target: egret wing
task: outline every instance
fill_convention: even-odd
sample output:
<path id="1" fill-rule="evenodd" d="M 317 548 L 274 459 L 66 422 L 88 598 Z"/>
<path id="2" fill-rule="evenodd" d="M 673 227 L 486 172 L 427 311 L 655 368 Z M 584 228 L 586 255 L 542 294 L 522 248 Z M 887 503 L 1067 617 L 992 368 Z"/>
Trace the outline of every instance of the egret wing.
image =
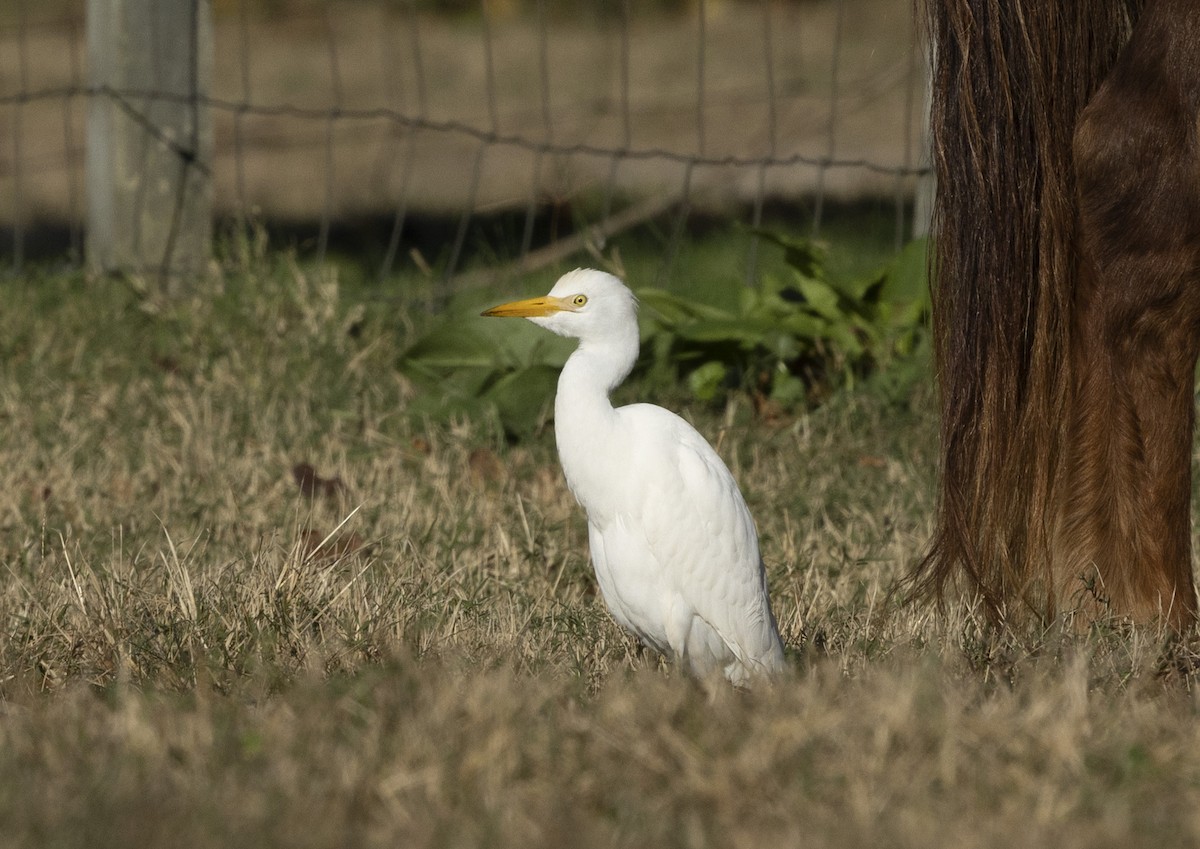
<path id="1" fill-rule="evenodd" d="M 783 665 L 782 647 L 770 608 L 754 522 L 731 473 L 713 449 L 693 427 L 677 415 L 653 405 L 639 404 L 620 408 L 623 430 L 631 435 L 630 492 L 641 494 L 630 502 L 637 511 L 646 544 L 663 571 L 664 579 L 680 600 L 717 633 L 734 657 L 750 670 L 770 673 Z"/>
<path id="2" fill-rule="evenodd" d="M 589 545 L 592 562 L 601 594 L 611 615 L 617 623 L 644 643 L 662 654 L 670 656 L 671 650 L 661 614 L 662 571 L 639 533 L 631 533 L 625 522 L 619 519 L 603 528 L 589 521 Z"/>

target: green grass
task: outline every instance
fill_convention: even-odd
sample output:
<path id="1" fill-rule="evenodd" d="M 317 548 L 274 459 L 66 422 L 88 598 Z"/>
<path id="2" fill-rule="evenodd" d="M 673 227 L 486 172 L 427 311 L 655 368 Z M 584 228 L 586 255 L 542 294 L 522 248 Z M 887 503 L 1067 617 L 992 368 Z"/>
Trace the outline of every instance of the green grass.
<path id="1" fill-rule="evenodd" d="M 748 694 L 705 690 L 635 645 L 606 617 L 587 561 L 585 522 L 562 482 L 548 430 L 517 446 L 505 443 L 494 420 L 429 421 L 410 412 L 415 392 L 394 366 L 421 312 L 280 256 L 234 260 L 199 299 L 168 305 L 116 283 L 53 273 L 3 284 L 0 318 L 0 611 L 0 846 L 921 846 L 1191 846 L 1200 834 L 1200 765 L 1191 655 L 1182 649 L 1165 665 L 1162 636 L 1115 626 L 1087 634 L 992 634 L 961 604 L 943 613 L 894 606 L 886 593 L 920 551 L 930 531 L 936 451 L 933 391 L 925 380 L 904 397 L 846 393 L 792 421 L 757 421 L 745 401 L 683 409 L 732 466 L 758 522 L 774 603 L 796 672 L 776 689 Z M 298 462 L 339 483 L 306 497 L 291 474 Z"/>

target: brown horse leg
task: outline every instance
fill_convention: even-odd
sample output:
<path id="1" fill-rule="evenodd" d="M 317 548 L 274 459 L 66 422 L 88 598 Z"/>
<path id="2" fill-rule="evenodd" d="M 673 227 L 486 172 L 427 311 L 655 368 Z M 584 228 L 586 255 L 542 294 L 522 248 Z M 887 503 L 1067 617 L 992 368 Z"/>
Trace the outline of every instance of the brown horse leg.
<path id="1" fill-rule="evenodd" d="M 1066 502 L 1055 581 L 1064 607 L 1078 607 L 1091 616 L 1108 613 L 1145 622 L 1164 620 L 1181 630 L 1196 617 L 1189 530 L 1195 371 L 1200 345 L 1200 4 L 1189 0 L 1150 0 L 1115 68 L 1084 111 L 1075 136 L 1074 154 L 1079 195 L 1079 244 L 1081 269 L 1071 347 L 1074 390 L 1063 496 Z"/>
<path id="2" fill-rule="evenodd" d="M 1076 441 L 1070 446 L 1067 538 L 1057 592 L 1065 609 L 1080 609 L 1090 620 L 1110 614 L 1147 622 L 1164 619 L 1180 630 L 1195 616 L 1189 527 L 1195 338 L 1185 323 L 1165 324 L 1163 315 L 1151 310 L 1141 313 L 1150 330 L 1135 330 L 1137 322 L 1121 320 L 1111 300 L 1095 297 L 1081 320 L 1079 341 L 1074 350 L 1077 378 L 1073 435 Z"/>

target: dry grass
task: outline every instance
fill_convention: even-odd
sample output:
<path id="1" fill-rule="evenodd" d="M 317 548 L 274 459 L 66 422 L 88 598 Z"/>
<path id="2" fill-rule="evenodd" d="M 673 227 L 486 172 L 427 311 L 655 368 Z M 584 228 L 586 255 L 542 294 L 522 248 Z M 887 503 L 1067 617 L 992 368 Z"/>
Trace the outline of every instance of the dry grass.
<path id="1" fill-rule="evenodd" d="M 927 537 L 934 452 L 932 398 L 926 388 L 901 405 L 860 393 L 782 425 L 752 421 L 744 405 L 687 411 L 733 465 L 759 522 L 776 606 L 796 675 L 769 693 L 706 692 L 631 644 L 603 613 L 586 560 L 584 523 L 560 480 L 549 433 L 529 445 L 506 447 L 490 422 L 423 423 L 404 412 L 411 391 L 393 368 L 411 317 L 285 261 L 250 260 L 223 275 L 213 297 L 181 305 L 155 304 L 117 286 L 55 275 L 5 286 L 0 325 L 0 607 L 0 846 L 949 846 L 1192 846 L 1200 835 L 1200 752 L 1191 672 L 1164 663 L 1161 638 L 1116 627 L 1085 636 L 988 634 L 966 608 L 939 616 L 889 605 L 885 593 Z"/>

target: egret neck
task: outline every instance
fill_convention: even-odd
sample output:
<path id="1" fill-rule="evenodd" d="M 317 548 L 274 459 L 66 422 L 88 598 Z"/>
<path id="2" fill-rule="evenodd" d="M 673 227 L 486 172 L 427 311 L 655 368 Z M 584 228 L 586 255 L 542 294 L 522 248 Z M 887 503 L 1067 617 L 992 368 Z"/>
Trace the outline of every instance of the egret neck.
<path id="1" fill-rule="evenodd" d="M 617 413 L 610 400 L 610 393 L 628 376 L 638 358 L 639 342 L 636 320 L 600 338 L 583 338 L 562 369 L 558 383 L 555 401 L 555 435 L 561 462 L 569 487 L 589 514 L 600 505 L 585 503 L 583 493 L 607 490 L 612 481 L 612 471 L 627 459 L 622 457 Z"/>

